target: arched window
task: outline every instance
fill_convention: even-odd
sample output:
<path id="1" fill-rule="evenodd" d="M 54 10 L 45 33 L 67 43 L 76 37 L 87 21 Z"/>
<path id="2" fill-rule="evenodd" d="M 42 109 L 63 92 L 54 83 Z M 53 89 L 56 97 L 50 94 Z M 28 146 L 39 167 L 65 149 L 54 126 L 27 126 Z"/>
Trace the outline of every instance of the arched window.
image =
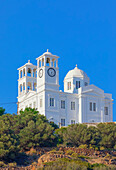
<path id="1" fill-rule="evenodd" d="M 42 58 L 42 66 L 44 66 L 44 58 Z"/>
<path id="2" fill-rule="evenodd" d="M 22 88 L 22 84 L 20 84 L 20 91 L 21 93 L 23 89 Z"/>
<path id="3" fill-rule="evenodd" d="M 54 63 L 55 59 L 52 59 L 51 66 L 54 67 Z"/>
<path id="4" fill-rule="evenodd" d="M 46 66 L 50 66 L 50 58 L 47 58 L 46 61 Z"/>
<path id="5" fill-rule="evenodd" d="M 39 67 L 41 67 L 41 60 L 39 60 Z"/>
<path id="6" fill-rule="evenodd" d="M 56 67 L 56 60 L 54 60 L 54 67 Z"/>
<path id="7" fill-rule="evenodd" d="M 23 83 L 23 91 L 25 91 L 25 83 Z"/>
<path id="8" fill-rule="evenodd" d="M 28 82 L 27 87 L 28 92 L 30 90 L 32 90 L 32 87 L 31 82 Z"/>
<path id="9" fill-rule="evenodd" d="M 25 69 L 23 69 L 23 76 L 25 76 Z"/>
<path id="10" fill-rule="evenodd" d="M 20 72 L 20 78 L 22 78 L 22 69 Z"/>
<path id="11" fill-rule="evenodd" d="M 27 72 L 27 76 L 31 77 L 31 68 L 28 68 Z"/>
<path id="12" fill-rule="evenodd" d="M 33 69 L 33 77 L 36 77 L 36 69 Z"/>
<path id="13" fill-rule="evenodd" d="M 36 91 L 36 83 L 34 83 L 34 85 L 33 90 Z"/>

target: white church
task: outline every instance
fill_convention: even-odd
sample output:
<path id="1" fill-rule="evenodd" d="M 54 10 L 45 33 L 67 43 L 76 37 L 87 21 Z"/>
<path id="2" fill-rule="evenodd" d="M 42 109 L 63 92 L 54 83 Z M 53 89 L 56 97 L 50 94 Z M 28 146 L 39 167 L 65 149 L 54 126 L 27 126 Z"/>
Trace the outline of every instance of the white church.
<path id="1" fill-rule="evenodd" d="M 66 75 L 64 79 L 64 92 L 59 89 L 59 79 L 58 56 L 54 55 L 47 50 L 47 51 L 37 58 L 36 57 L 37 62 L 37 66 L 33 65 L 30 61 L 18 69 L 19 73 L 18 86 L 18 115 L 20 110 L 24 110 L 27 107 L 36 108 L 39 112 L 41 114 L 45 115 L 49 121 L 51 121 L 61 126 L 67 126 L 71 124 L 80 123 L 90 123 L 109 122 L 113 122 L 113 115 L 112 104 L 113 106 L 112 94 L 104 93 L 103 90 L 94 85 L 90 85 L 90 80 L 86 73 L 78 68 L 77 65 L 74 69 L 69 71 Z"/>

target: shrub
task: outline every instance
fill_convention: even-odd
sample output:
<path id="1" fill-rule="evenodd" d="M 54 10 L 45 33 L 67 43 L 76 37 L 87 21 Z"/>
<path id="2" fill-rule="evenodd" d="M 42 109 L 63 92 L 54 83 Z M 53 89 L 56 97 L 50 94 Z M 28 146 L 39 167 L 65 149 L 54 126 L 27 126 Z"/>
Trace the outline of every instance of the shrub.
<path id="1" fill-rule="evenodd" d="M 67 150 L 66 153 L 67 155 L 71 155 L 75 152 L 74 151 L 70 149 L 71 150 Z"/>
<path id="2" fill-rule="evenodd" d="M 100 148 L 101 151 L 106 149 L 102 146 Z"/>
<path id="3" fill-rule="evenodd" d="M 0 167 L 6 167 L 7 165 L 2 161 L 0 161 Z"/>
<path id="4" fill-rule="evenodd" d="M 106 158 L 112 158 L 112 157 L 108 152 L 105 157 Z"/>
<path id="5" fill-rule="evenodd" d="M 0 121 L 0 157 L 1 161 L 3 159 L 9 159 L 14 160 L 17 153 L 18 153 L 19 149 L 18 147 L 19 141 L 17 136 L 12 129 L 11 124 L 11 122 L 13 118 L 13 116 L 9 114 L 4 114 L 6 115 L 1 116 Z"/>
<path id="6" fill-rule="evenodd" d="M 83 149 L 87 149 L 88 148 L 87 144 L 83 144 L 85 145 L 80 145 L 79 148 Z"/>
<path id="7" fill-rule="evenodd" d="M 101 145 L 99 146 L 102 146 L 108 149 L 113 148 L 114 148 L 115 144 L 116 136 L 116 124 L 114 123 L 101 123 L 97 125 L 97 126 L 99 130 L 101 135 L 101 139 L 99 144 Z"/>
<path id="8" fill-rule="evenodd" d="M 14 169 L 17 165 L 17 163 L 15 162 L 7 164 L 10 166 L 8 167 L 13 167 Z"/>
<path id="9" fill-rule="evenodd" d="M 114 150 L 116 150 L 116 144 L 114 147 Z"/>
<path id="10" fill-rule="evenodd" d="M 91 144 L 92 146 L 94 145 L 98 145 L 98 144 L 100 140 L 100 134 L 99 130 L 95 127 L 90 126 L 90 127 L 87 128 L 87 125 L 83 124 L 75 124 L 74 126 L 74 124 L 69 126 L 68 127 L 64 133 L 63 138 L 65 144 L 66 142 L 66 145 L 74 146 L 85 145 L 85 146 Z"/>

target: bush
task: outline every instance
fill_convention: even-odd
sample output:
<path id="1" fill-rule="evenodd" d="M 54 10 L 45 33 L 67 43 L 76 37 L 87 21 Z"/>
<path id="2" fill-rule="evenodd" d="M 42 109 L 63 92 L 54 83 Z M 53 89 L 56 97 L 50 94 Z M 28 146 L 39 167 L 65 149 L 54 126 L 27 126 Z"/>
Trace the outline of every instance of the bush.
<path id="1" fill-rule="evenodd" d="M 87 149 L 88 148 L 87 144 L 83 144 L 85 145 L 80 145 L 79 148 L 83 149 Z"/>
<path id="2" fill-rule="evenodd" d="M 6 167 L 7 165 L 2 161 L 0 161 L 0 167 Z"/>
<path id="3" fill-rule="evenodd" d="M 71 150 L 67 150 L 66 153 L 67 155 L 71 155 L 75 152 L 74 151 L 70 149 Z"/>
<path id="4" fill-rule="evenodd" d="M 55 134 L 58 138 L 58 145 L 65 143 L 64 142 L 64 138 L 65 132 L 67 128 L 65 127 L 61 127 L 60 129 L 56 129 L 55 132 Z"/>
<path id="5" fill-rule="evenodd" d="M 108 149 L 113 148 L 114 148 L 114 147 L 116 144 L 116 124 L 114 123 L 101 123 L 97 125 L 97 126 L 99 130 L 101 135 L 100 146 L 102 146 Z"/>
<path id="6" fill-rule="evenodd" d="M 17 165 L 17 163 L 15 162 L 7 164 L 9 165 L 9 167 L 15 168 Z"/>
<path id="7" fill-rule="evenodd" d="M 93 145 L 98 145 L 100 140 L 100 134 L 99 130 L 95 127 L 90 126 L 90 127 L 87 128 L 87 125 L 83 124 L 76 124 L 74 125 L 75 124 L 68 126 L 65 132 L 64 131 L 63 140 L 65 144 L 66 142 L 66 145 L 73 146 L 77 146 L 77 147 L 81 145 L 85 145 L 86 146 L 90 144 Z"/>
<path id="8" fill-rule="evenodd" d="M 105 149 L 102 145 L 100 148 L 101 151 L 105 150 Z"/>
<path id="9" fill-rule="evenodd" d="M 38 114 L 38 113 L 35 109 L 27 108 L 25 110 L 20 112 L 20 115 L 18 119 L 19 124 L 15 126 L 15 130 L 18 132 L 19 132 L 20 147 L 22 150 L 28 150 L 33 147 L 34 148 L 40 146 L 40 147 L 45 146 L 55 146 L 57 143 L 57 138 L 54 134 L 54 128 L 48 121 L 45 116 Z"/>
<path id="10" fill-rule="evenodd" d="M 19 150 L 18 145 L 19 145 L 19 141 L 17 136 L 12 129 L 10 121 L 13 119 L 13 116 L 9 114 L 8 114 L 1 116 L 0 121 L 0 158 L 1 160 L 5 159 L 9 159 L 14 160 L 16 155 L 17 154 Z"/>
<path id="11" fill-rule="evenodd" d="M 78 170 L 76 169 L 83 170 L 88 170 L 86 169 L 90 167 L 90 164 L 85 162 L 83 162 L 80 160 L 81 161 L 75 160 L 70 160 L 67 158 L 61 158 L 63 159 L 59 159 L 55 161 L 47 163 L 45 163 L 44 168 L 46 170 L 52 169 L 53 170 L 62 170 L 60 169 L 65 170 L 71 170 L 69 169 Z"/>

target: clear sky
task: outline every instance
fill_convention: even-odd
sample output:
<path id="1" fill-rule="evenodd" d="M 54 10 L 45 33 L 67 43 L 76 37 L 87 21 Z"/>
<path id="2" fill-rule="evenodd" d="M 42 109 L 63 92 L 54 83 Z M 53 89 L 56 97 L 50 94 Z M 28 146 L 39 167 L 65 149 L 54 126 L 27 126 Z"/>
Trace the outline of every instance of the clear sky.
<path id="1" fill-rule="evenodd" d="M 13 103 L 9 104 L 4 104 L 2 103 L 17 102 L 17 85 L 18 73 L 17 68 L 23 65 L 30 59 L 33 64 L 36 64 L 36 58 L 47 50 L 47 49 L 54 54 L 60 56 L 59 62 L 60 76 L 60 89 L 63 90 L 63 80 L 66 74 L 69 70 L 74 68 L 77 63 L 79 68 L 85 71 L 90 78 L 91 84 L 94 84 L 105 91 L 107 93 L 112 93 L 114 101 L 114 120 L 116 121 L 116 59 L 116 0 L 108 1 L 110 0 L 40 0 L 0 0 L 0 106 L 5 107 L 7 112 L 12 113 L 16 113 L 16 104 Z"/>

